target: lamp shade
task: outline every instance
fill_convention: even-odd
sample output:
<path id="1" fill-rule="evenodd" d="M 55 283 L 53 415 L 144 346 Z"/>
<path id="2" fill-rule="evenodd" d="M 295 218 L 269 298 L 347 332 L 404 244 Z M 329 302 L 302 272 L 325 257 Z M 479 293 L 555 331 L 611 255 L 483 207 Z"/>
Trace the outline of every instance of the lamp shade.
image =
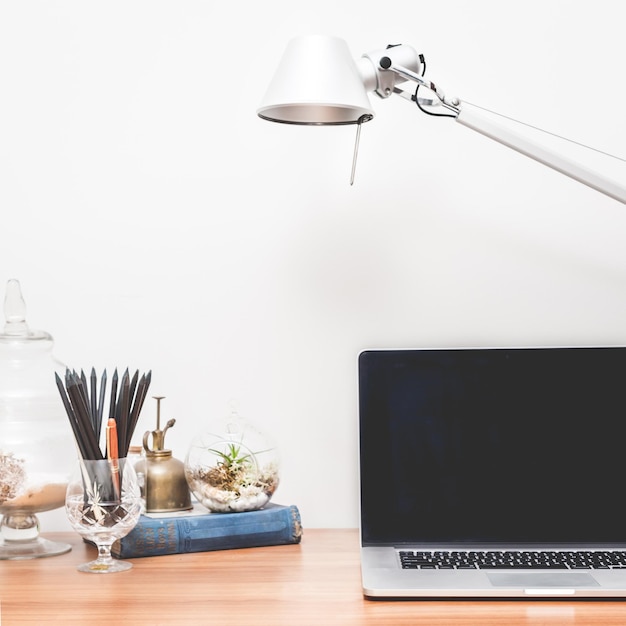
<path id="1" fill-rule="evenodd" d="M 354 124 L 372 119 L 373 114 L 362 79 L 345 41 L 335 37 L 315 35 L 294 38 L 289 42 L 277 70 L 261 104 L 256 113 L 263 119 L 277 122 L 307 125 L 327 125 Z"/>

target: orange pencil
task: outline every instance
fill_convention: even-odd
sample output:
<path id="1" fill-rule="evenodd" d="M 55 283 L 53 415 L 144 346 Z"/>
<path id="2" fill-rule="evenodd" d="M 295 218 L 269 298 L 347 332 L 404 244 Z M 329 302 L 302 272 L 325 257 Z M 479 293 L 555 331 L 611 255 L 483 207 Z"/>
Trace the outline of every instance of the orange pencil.
<path id="1" fill-rule="evenodd" d="M 117 426 L 116 422 L 114 418 L 109 418 L 106 427 L 106 439 L 107 457 L 111 465 L 111 468 L 116 499 L 119 499 L 120 491 L 119 465 Z"/>

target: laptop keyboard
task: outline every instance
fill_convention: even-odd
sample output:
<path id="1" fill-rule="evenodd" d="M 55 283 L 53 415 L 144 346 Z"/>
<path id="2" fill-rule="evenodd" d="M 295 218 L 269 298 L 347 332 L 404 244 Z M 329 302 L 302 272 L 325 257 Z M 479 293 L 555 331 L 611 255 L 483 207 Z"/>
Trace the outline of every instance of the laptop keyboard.
<path id="1" fill-rule="evenodd" d="M 404 550 L 399 552 L 402 569 L 561 569 L 626 569 L 626 551 L 414 551 Z"/>

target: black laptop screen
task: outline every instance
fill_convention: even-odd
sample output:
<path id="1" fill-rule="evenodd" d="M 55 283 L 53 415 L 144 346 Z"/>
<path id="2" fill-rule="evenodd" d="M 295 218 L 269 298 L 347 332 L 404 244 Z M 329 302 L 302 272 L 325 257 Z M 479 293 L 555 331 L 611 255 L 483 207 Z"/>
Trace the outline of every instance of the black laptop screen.
<path id="1" fill-rule="evenodd" d="M 551 544 L 582 543 L 626 543 L 626 348 L 612 348 L 549 348 L 377 351 L 364 351 L 359 358 L 360 460 L 362 540 L 365 545 L 382 544 L 457 542 Z"/>

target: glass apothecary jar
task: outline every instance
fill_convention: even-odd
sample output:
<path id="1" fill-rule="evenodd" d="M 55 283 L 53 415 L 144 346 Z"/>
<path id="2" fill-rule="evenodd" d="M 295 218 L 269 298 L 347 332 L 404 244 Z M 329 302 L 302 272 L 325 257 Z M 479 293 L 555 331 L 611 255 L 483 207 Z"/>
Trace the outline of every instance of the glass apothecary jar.
<path id="1" fill-rule="evenodd" d="M 232 410 L 228 417 L 215 427 L 199 434 L 193 439 L 185 460 L 185 475 L 191 491 L 197 500 L 211 512 L 240 512 L 261 509 L 269 502 L 278 486 L 279 480 L 279 461 L 277 448 L 255 426 Z"/>
<path id="2" fill-rule="evenodd" d="M 39 521 L 36 514 L 64 506 L 66 488 L 76 452 L 70 425 L 55 385 L 55 372 L 62 374 L 66 368 L 52 355 L 53 339 L 46 331 L 30 330 L 25 319 L 26 309 L 18 280 L 10 280 L 7 285 L 4 304 L 6 322 L 0 336 L 0 515 L 0 559 L 27 559 L 61 554 L 70 550 L 70 544 L 52 542 L 39 535 Z"/>

